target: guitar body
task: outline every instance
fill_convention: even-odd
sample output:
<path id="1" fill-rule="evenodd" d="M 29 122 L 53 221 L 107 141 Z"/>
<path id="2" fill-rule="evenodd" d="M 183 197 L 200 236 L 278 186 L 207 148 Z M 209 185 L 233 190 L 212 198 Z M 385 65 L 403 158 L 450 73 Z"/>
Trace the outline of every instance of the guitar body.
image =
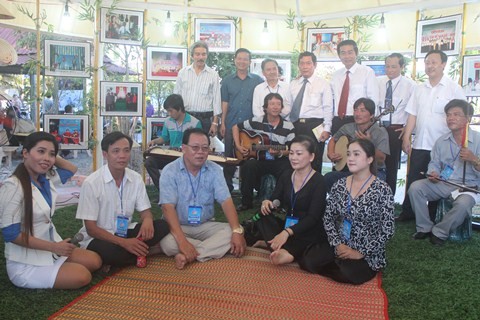
<path id="1" fill-rule="evenodd" d="M 337 171 L 341 171 L 344 169 L 347 162 L 347 149 L 349 141 L 348 137 L 346 136 L 341 136 L 335 143 L 335 153 L 341 154 L 342 156 L 341 160 L 337 161 L 334 166 Z"/>
<path id="2" fill-rule="evenodd" d="M 265 153 L 256 149 L 260 146 L 268 146 L 270 143 L 269 137 L 266 135 L 252 132 L 244 130 L 239 132 L 240 145 L 245 148 L 249 149 L 249 154 L 245 156 L 235 149 L 236 158 L 240 160 L 246 160 L 251 158 L 255 158 L 259 160 L 265 160 Z"/>

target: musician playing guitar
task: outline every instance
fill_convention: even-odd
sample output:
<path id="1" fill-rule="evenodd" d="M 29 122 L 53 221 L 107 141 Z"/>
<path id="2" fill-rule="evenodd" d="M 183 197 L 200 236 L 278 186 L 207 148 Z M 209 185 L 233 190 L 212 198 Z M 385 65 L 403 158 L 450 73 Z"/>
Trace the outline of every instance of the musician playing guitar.
<path id="1" fill-rule="evenodd" d="M 294 127 L 292 123 L 284 120 L 280 115 L 283 108 L 283 98 L 277 93 L 270 93 L 265 97 L 263 107 L 265 114 L 263 117 L 256 117 L 233 126 L 232 131 L 234 141 L 237 154 L 248 158 L 252 152 L 252 145 L 250 141 L 246 141 L 249 135 L 252 136 L 258 135 L 266 137 L 272 147 L 259 151 L 261 155 L 254 158 L 248 159 L 240 168 L 242 203 L 237 207 L 237 211 L 241 211 L 253 208 L 253 191 L 254 187 L 259 185 L 262 175 L 267 174 L 271 174 L 278 178 L 284 171 L 290 167 L 288 159 L 288 144 L 294 137 Z M 249 132 L 248 135 L 242 133 Z"/>
<path id="2" fill-rule="evenodd" d="M 156 145 L 167 144 L 174 148 L 180 148 L 182 144 L 183 134 L 187 129 L 194 128 L 202 128 L 201 122 L 196 118 L 187 113 L 186 113 L 183 100 L 181 96 L 177 94 L 172 94 L 165 99 L 164 108 L 168 113 L 170 117 L 166 119 L 162 131 L 157 134 L 158 138 L 152 139 L 147 146 L 150 148 Z M 166 161 L 166 160 L 151 156 L 145 160 L 145 167 L 156 187 L 159 189 L 159 184 L 160 172 L 171 160 Z"/>
<path id="3" fill-rule="evenodd" d="M 377 177 L 385 181 L 386 177 L 385 164 L 386 155 L 390 153 L 388 133 L 384 127 L 380 127 L 377 123 L 373 123 L 375 112 L 375 105 L 374 101 L 368 98 L 359 98 L 354 104 L 354 123 L 348 123 L 344 125 L 333 135 L 328 144 L 328 150 L 327 157 L 333 162 L 341 161 L 345 155 L 335 151 L 336 144 L 342 136 L 347 136 L 349 141 L 360 138 L 368 139 L 372 141 L 376 149 L 375 155 L 377 171 Z M 327 191 L 340 178 L 350 175 L 347 167 L 345 165 L 345 169 L 341 171 L 333 171 L 325 175 L 325 179 L 327 186 Z"/>

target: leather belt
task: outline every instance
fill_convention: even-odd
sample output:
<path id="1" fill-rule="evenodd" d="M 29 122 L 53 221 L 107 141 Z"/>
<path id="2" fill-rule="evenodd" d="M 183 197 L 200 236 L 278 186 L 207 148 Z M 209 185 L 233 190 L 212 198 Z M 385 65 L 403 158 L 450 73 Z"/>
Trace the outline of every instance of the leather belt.
<path id="1" fill-rule="evenodd" d="M 187 112 L 196 118 L 199 119 L 205 119 L 213 117 L 213 112 Z"/>

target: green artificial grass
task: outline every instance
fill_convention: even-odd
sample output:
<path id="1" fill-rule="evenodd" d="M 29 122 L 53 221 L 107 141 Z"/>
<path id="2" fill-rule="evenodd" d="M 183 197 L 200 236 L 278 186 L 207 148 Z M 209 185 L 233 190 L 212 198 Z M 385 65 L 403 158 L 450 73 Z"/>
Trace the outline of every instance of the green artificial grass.
<path id="1" fill-rule="evenodd" d="M 480 254 L 479 250 L 480 240 L 479 234 L 475 231 L 471 240 L 461 243 L 448 242 L 444 247 L 433 247 L 428 240 L 411 240 L 411 234 L 416 230 L 413 222 L 396 224 L 396 233 L 387 246 L 387 267 L 383 274 L 383 287 L 388 297 L 389 307 L 388 311 L 391 319 L 480 319 L 480 308 L 476 305 L 478 288 L 480 288 L 480 281 L 477 270 Z M 91 285 L 80 290 L 36 290 L 20 289 L 13 286 L 6 275 L 5 260 L 2 254 L 0 260 L 0 319 L 45 319 L 85 292 L 89 288 L 103 279 L 100 275 L 95 275 Z M 64 237 L 71 237 L 81 228 L 81 222 L 75 219 L 76 205 L 57 210 L 54 221 L 59 233 Z M 259 209 L 253 209 L 239 214 L 242 221 L 252 216 Z M 158 199 L 158 194 L 153 187 L 148 187 L 150 199 Z M 152 203 L 152 211 L 156 217 L 160 217 L 160 209 L 156 203 Z M 217 221 L 225 221 L 222 213 L 217 205 Z M 234 201 L 239 202 L 238 194 L 234 194 Z M 3 239 L 0 239 L 0 248 L 3 252 Z"/>

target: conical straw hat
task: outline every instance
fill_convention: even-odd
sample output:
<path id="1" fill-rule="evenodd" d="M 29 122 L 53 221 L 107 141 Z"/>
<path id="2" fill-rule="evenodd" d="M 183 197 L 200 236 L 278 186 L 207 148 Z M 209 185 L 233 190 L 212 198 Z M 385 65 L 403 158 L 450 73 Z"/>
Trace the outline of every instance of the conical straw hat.
<path id="1" fill-rule="evenodd" d="M 17 63 L 18 56 L 15 50 L 12 45 L 11 45 L 6 41 L 2 39 L 0 39 L 0 66 L 11 65 L 13 65 Z"/>

